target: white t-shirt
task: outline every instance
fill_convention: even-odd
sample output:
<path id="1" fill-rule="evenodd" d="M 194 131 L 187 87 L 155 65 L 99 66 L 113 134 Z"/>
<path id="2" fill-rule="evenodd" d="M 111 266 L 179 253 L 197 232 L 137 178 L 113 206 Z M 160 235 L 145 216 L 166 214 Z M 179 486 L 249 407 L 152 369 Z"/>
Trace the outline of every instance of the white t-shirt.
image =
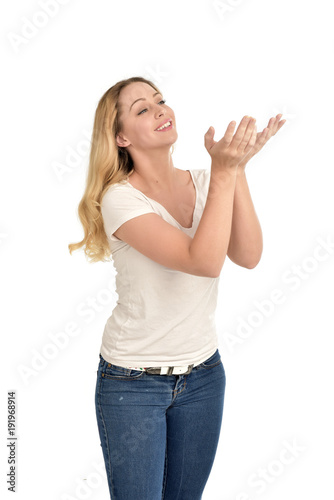
<path id="1" fill-rule="evenodd" d="M 191 229 L 182 227 L 161 204 L 145 195 L 126 181 L 114 184 L 106 191 L 101 203 L 101 208 L 104 226 L 109 242 L 116 274 L 116 291 L 119 298 L 105 326 L 100 351 L 104 359 L 110 363 L 124 367 L 142 367 L 181 366 L 200 363 L 212 356 L 218 347 L 215 319 L 215 313 L 217 302 L 219 277 L 215 278 L 197 276 L 182 272 L 160 265 L 112 234 L 126 221 L 143 214 L 156 213 L 170 224 L 192 237 L 196 231 L 206 203 L 210 179 L 210 171 L 206 169 L 189 170 L 196 189 L 196 201 Z"/>

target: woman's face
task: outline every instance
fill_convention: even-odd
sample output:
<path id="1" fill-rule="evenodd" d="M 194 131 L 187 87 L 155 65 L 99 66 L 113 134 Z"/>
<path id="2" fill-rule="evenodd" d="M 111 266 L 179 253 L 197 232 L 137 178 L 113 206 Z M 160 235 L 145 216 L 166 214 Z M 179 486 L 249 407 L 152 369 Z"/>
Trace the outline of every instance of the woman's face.
<path id="1" fill-rule="evenodd" d="M 178 135 L 176 130 L 175 117 L 173 110 L 163 102 L 163 95 L 157 93 L 154 88 L 143 82 L 133 82 L 122 89 L 119 96 L 120 116 L 120 121 L 122 125 L 122 129 L 116 140 L 118 145 L 122 147 L 130 146 L 129 150 L 133 149 L 138 150 L 158 149 L 165 146 L 169 147 L 176 142 Z M 172 126 L 160 131 L 155 130 L 168 120 L 172 120 Z"/>

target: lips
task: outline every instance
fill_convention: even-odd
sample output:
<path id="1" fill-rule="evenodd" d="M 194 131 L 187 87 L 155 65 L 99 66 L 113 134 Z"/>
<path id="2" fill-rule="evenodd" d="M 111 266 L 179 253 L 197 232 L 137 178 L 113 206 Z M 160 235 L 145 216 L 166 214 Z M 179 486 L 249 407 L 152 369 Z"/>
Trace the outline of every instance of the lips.
<path id="1" fill-rule="evenodd" d="M 168 122 L 171 122 L 172 125 L 172 121 L 171 119 L 167 119 L 159 125 L 155 130 L 155 131 Z"/>

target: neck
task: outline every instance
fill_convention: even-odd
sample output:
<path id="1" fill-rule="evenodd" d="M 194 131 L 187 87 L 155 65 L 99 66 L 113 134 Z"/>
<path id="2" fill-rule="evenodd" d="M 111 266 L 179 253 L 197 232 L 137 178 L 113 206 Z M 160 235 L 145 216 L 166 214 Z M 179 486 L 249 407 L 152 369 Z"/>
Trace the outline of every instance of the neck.
<path id="1" fill-rule="evenodd" d="M 150 150 L 148 155 L 144 152 L 139 152 L 137 151 L 133 158 L 134 168 L 134 173 L 132 174 L 149 192 L 156 193 L 163 191 L 174 192 L 177 182 L 177 169 L 174 167 L 170 151 L 170 147 L 161 152 L 161 149 L 154 151 Z"/>

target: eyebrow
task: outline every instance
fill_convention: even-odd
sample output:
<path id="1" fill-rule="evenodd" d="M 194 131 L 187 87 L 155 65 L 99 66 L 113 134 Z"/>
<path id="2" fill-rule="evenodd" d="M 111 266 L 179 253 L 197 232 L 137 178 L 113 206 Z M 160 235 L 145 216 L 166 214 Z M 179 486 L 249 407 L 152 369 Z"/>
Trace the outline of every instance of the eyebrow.
<path id="1" fill-rule="evenodd" d="M 136 100 L 135 100 L 130 107 L 130 112 L 132 107 L 136 102 L 138 102 L 140 100 L 147 100 L 144 98 L 140 98 Z M 154 97 L 157 95 L 162 95 L 158 92 L 157 92 L 153 94 L 153 98 Z"/>

